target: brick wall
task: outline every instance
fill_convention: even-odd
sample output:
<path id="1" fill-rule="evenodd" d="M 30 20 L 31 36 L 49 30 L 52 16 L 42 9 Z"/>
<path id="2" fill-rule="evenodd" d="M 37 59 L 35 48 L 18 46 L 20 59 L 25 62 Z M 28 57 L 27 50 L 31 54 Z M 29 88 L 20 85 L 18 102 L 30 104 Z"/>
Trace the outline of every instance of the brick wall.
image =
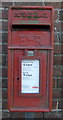
<path id="1" fill-rule="evenodd" d="M 55 8 L 54 25 L 54 58 L 53 75 L 53 105 L 52 112 L 46 113 L 44 113 L 44 117 L 47 118 L 61 118 L 63 113 L 62 111 L 63 105 L 63 77 L 61 73 L 63 73 L 63 62 L 62 64 L 63 58 L 63 26 L 62 28 L 63 24 L 63 1 L 62 3 L 60 2 L 46 2 L 42 3 L 36 2 L 30 3 L 32 2 L 27 3 L 26 1 L 26 3 L 22 2 L 22 3 L 17 2 L 13 3 L 16 5 L 31 5 L 40 6 L 41 4 L 47 6 L 53 6 Z M 1 27 L 0 28 L 0 37 L 1 38 L 2 35 L 2 40 L 0 38 L 0 74 L 1 74 L 1 68 L 2 70 L 2 77 L 0 77 L 0 84 L 1 82 L 1 78 L 2 80 L 2 111 L 1 108 L 0 106 L 0 112 L 2 112 L 2 118 L 24 118 L 24 114 L 26 113 L 22 113 L 18 112 L 20 113 L 9 112 L 7 108 L 7 101 L 8 95 L 7 97 L 8 87 L 8 74 L 7 76 L 8 68 L 8 57 L 7 53 L 8 37 L 8 10 L 9 6 L 13 5 L 14 4 L 11 2 L 2 2 L 2 5 L 0 4 L 0 27 L 1 25 L 2 22 L 2 30 Z M 42 118 L 42 113 L 35 113 L 35 118 Z M 2 65 L 1 62 L 1 57 L 2 59 Z M 2 50 L 1 52 L 1 48 L 2 46 Z M 2 16 L 1 14 L 2 11 Z M 1 88 L 0 90 L 1 92 Z M 1 98 L 0 100 L 1 102 Z"/>

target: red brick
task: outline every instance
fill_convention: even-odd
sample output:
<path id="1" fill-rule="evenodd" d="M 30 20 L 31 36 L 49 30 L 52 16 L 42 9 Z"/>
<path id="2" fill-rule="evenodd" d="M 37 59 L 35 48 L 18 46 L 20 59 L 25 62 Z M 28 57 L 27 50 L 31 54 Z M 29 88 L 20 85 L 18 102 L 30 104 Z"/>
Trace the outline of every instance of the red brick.
<path id="1" fill-rule="evenodd" d="M 59 97 L 61 100 L 61 89 L 53 89 L 53 98 L 57 99 L 56 98 L 58 99 Z"/>

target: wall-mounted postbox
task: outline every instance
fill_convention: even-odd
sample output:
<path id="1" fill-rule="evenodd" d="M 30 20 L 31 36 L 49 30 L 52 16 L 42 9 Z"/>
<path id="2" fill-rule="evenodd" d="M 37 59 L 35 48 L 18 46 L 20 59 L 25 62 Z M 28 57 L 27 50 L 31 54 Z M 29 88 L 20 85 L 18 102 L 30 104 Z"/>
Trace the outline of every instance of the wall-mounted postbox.
<path id="1" fill-rule="evenodd" d="M 52 77 L 53 59 L 53 42 L 54 36 L 53 34 L 54 28 L 53 26 L 54 12 L 52 7 L 34 6 L 35 7 L 27 6 L 14 6 L 9 9 L 9 16 L 8 21 L 9 19 L 8 26 L 8 107 L 10 111 L 16 111 L 35 112 L 39 111 L 41 112 L 50 111 L 52 107 Z"/>

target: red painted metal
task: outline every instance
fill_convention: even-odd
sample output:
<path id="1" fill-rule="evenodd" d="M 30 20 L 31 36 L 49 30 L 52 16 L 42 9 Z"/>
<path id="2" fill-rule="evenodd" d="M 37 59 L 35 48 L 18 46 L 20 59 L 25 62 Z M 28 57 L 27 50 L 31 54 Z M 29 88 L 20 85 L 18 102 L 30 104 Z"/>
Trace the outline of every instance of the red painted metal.
<path id="1" fill-rule="evenodd" d="M 52 7 L 46 6 L 13 6 L 9 8 L 8 25 L 8 109 L 11 111 L 31 112 L 47 112 L 51 110 L 52 108 L 52 82 L 53 64 L 53 52 L 54 34 L 54 10 Z M 39 60 L 40 64 L 39 65 L 39 86 L 40 92 L 38 93 L 23 93 L 21 92 L 22 82 L 22 78 L 21 74 L 22 70 L 22 60 Z M 28 55 L 28 53 L 29 51 L 33 51 L 34 54 L 32 55 Z M 34 89 L 38 87 L 34 86 L 32 88 Z"/>

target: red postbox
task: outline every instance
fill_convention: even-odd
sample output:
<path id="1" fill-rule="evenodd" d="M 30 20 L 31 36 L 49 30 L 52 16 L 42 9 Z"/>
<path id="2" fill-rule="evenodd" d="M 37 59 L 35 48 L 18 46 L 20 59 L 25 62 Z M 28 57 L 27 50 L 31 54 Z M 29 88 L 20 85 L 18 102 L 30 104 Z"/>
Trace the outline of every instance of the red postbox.
<path id="1" fill-rule="evenodd" d="M 10 111 L 35 112 L 46 112 L 51 110 L 52 106 L 52 81 L 53 63 L 53 50 L 54 32 L 54 24 L 53 26 L 54 18 L 54 10 L 52 7 L 44 6 L 46 7 L 40 6 L 11 6 L 9 10 L 9 14 L 8 21 L 9 19 L 8 26 L 8 108 Z"/>

